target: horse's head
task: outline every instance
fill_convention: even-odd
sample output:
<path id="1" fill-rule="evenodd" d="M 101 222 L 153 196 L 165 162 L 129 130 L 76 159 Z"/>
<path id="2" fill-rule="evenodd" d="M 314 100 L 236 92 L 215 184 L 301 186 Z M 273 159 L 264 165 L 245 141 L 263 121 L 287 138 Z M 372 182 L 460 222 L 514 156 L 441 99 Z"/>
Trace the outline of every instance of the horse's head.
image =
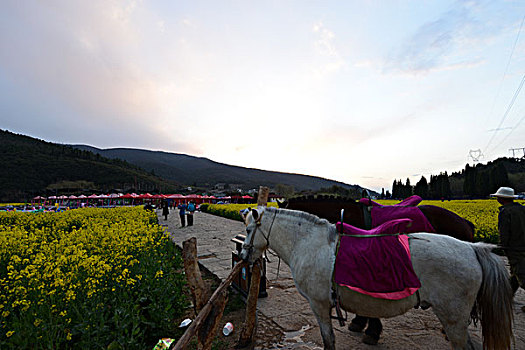
<path id="1" fill-rule="evenodd" d="M 268 246 L 268 239 L 266 230 L 263 228 L 261 223 L 265 208 L 253 209 L 243 217 L 246 227 L 246 237 L 240 254 L 240 258 L 245 261 L 252 263 L 259 258 Z"/>

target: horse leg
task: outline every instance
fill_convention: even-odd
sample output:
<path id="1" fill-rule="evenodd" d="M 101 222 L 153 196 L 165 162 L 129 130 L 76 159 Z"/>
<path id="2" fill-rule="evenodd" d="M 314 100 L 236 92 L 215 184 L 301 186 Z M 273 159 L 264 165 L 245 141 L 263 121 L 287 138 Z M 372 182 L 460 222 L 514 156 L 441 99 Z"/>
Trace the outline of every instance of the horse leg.
<path id="1" fill-rule="evenodd" d="M 444 310 L 437 305 L 433 305 L 433 310 L 440 321 L 447 337 L 451 344 L 451 348 L 455 350 L 474 349 L 474 345 L 472 342 L 468 333 L 468 327 L 469 311 L 466 306 L 455 303 L 455 307 L 448 307 Z"/>
<path id="2" fill-rule="evenodd" d="M 513 293 L 514 296 L 516 292 L 519 288 L 519 282 L 516 276 L 514 275 L 512 275 L 510 279 L 510 283 Z"/>
<path id="3" fill-rule="evenodd" d="M 355 332 L 362 332 L 363 330 L 366 326 L 368 322 L 368 317 L 361 316 L 356 314 L 356 315 L 352 320 L 348 327 L 349 330 Z"/>
<path id="4" fill-rule="evenodd" d="M 325 303 L 310 301 L 310 304 L 313 312 L 316 317 L 319 324 L 325 350 L 335 350 L 335 337 L 332 326 L 330 314 L 331 312 L 331 308 L 329 303 Z"/>
<path id="5" fill-rule="evenodd" d="M 365 344 L 372 345 L 377 345 L 383 328 L 381 322 L 379 318 L 369 318 L 369 323 L 362 340 Z"/>

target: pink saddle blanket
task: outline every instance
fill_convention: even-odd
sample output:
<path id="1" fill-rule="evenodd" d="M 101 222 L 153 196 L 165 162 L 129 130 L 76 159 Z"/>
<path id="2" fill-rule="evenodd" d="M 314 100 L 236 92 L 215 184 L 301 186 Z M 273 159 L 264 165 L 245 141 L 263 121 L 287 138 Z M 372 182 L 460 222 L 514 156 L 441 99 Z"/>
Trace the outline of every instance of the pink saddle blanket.
<path id="1" fill-rule="evenodd" d="M 386 222 L 393 220 L 405 218 L 411 219 L 413 223 L 408 233 L 417 232 L 426 232 L 435 233 L 435 230 L 426 217 L 417 206 L 422 201 L 421 197 L 415 195 L 405 199 L 401 202 L 391 206 L 385 206 L 365 198 L 361 198 L 360 202 L 366 205 L 372 205 L 371 214 L 371 226 L 376 227 Z"/>
<path id="2" fill-rule="evenodd" d="M 334 278 L 336 283 L 349 288 L 357 292 L 378 298 L 396 300 L 410 296 L 418 290 L 421 286 L 420 282 L 413 269 L 410 256 L 408 236 L 398 233 L 407 232 L 413 223 L 410 219 L 400 219 L 387 222 L 371 230 L 365 230 L 343 223 L 343 235 L 341 235 L 334 269 Z M 336 224 L 338 232 L 342 229 L 340 222 Z"/>

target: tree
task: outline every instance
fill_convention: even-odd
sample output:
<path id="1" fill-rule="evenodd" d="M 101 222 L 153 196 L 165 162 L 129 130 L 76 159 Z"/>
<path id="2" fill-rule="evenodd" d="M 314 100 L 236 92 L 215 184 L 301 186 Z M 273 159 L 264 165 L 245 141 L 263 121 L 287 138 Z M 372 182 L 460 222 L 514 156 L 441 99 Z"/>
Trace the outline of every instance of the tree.
<path id="1" fill-rule="evenodd" d="M 500 162 L 490 170 L 489 179 L 490 177 L 490 193 L 494 193 L 499 187 L 506 186 L 510 186 L 508 175 L 507 171 L 504 165 Z"/>
<path id="2" fill-rule="evenodd" d="M 434 198 L 450 198 L 451 193 L 450 186 L 449 178 L 447 172 L 434 176 L 431 176 L 430 185 L 429 183 L 430 191 L 430 196 Z"/>
<path id="3" fill-rule="evenodd" d="M 294 187 L 290 185 L 281 184 L 277 184 L 275 187 L 275 193 L 284 197 L 289 198 L 294 195 Z"/>
<path id="4" fill-rule="evenodd" d="M 429 198 L 429 188 L 428 183 L 425 177 L 423 175 L 421 178 L 416 184 L 414 188 L 414 193 L 419 196 L 426 199 L 427 198 Z"/>
<path id="5" fill-rule="evenodd" d="M 471 196 L 475 195 L 476 175 L 476 168 L 472 168 L 467 164 L 465 168 L 464 174 L 464 178 L 463 191 L 465 195 Z"/>

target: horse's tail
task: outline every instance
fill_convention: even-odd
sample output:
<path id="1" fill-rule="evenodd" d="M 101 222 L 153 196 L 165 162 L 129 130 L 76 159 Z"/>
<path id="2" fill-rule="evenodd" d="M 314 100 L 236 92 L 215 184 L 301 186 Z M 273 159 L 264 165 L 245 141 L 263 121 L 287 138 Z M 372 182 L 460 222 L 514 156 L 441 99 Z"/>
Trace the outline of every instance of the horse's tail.
<path id="1" fill-rule="evenodd" d="M 478 316 L 481 322 L 483 343 L 483 349 L 511 349 L 511 344 L 514 340 L 512 331 L 513 317 L 512 302 L 513 304 L 513 294 L 509 279 L 509 275 L 503 263 L 496 255 L 491 253 L 493 246 L 482 243 L 477 243 L 472 245 L 482 269 L 483 278 L 477 297 L 477 307 L 474 316 Z"/>

